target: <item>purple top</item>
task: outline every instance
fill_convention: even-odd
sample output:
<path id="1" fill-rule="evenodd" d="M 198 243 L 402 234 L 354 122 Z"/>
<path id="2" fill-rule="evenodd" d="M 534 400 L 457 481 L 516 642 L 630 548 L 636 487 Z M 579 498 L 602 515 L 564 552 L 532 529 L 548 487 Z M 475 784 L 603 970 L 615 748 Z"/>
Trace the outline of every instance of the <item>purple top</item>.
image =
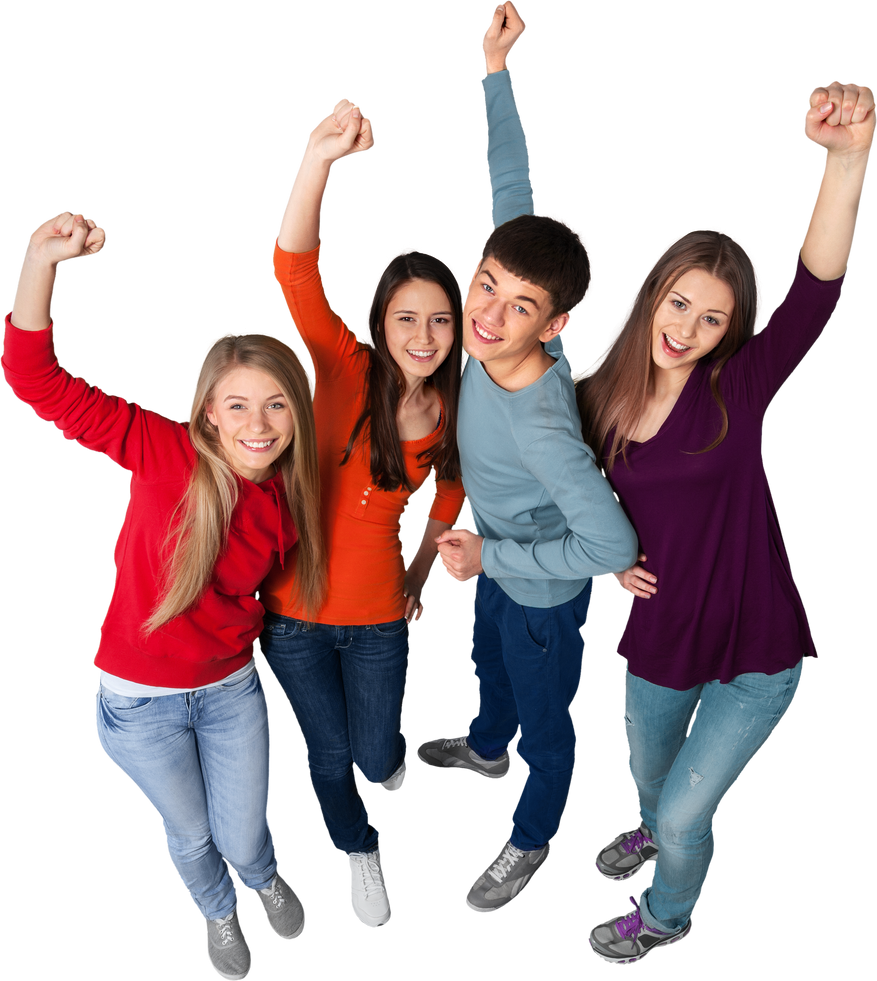
<path id="1" fill-rule="evenodd" d="M 720 429 L 721 415 L 709 388 L 710 365 L 698 362 L 660 432 L 644 443 L 629 442 L 626 463 L 619 459 L 609 477 L 649 559 L 643 566 L 658 577 L 658 593 L 647 600 L 636 597 L 618 651 L 628 659 L 629 672 L 652 683 L 681 691 L 716 679 L 724 683 L 745 672 L 775 673 L 794 666 L 803 655 L 816 655 L 803 605 L 794 583 L 761 458 L 762 421 L 769 402 L 818 337 L 837 303 L 843 278 L 827 282 L 816 280 L 799 259 L 796 277 L 787 296 L 764 330 L 751 339 L 723 368 L 720 385 L 729 416 L 729 431 L 722 443 L 709 452 L 693 455 L 709 444 Z"/>

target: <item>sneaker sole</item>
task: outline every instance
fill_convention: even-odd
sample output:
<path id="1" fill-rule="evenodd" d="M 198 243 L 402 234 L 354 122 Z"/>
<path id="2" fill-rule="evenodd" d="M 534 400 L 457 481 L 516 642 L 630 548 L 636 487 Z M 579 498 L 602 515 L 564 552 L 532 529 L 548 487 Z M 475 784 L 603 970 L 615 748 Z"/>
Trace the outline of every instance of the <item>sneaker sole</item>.
<path id="1" fill-rule="evenodd" d="M 285 944 L 290 944 L 294 941 L 296 937 L 300 937 L 304 933 L 305 923 L 303 919 L 301 925 L 296 933 L 294 933 L 287 937 L 282 937 L 266 919 L 265 924 L 273 935 L 274 933 L 274 938 L 278 943 Z"/>
<path id="2" fill-rule="evenodd" d="M 377 930 L 386 925 L 390 922 L 390 914 L 388 911 L 386 920 L 378 920 L 374 923 L 370 923 L 362 918 L 351 905 L 350 910 L 357 923 L 361 923 L 367 930 Z"/>
<path id="3" fill-rule="evenodd" d="M 423 755 L 418 749 L 418 757 L 426 764 L 434 767 L 446 769 L 452 767 L 465 769 L 491 779 L 496 779 L 504 777 L 508 773 L 508 769 L 501 772 L 492 772 L 473 765 L 469 764 L 462 760 L 452 758 L 446 762 L 442 762 L 434 758 Z"/>
<path id="4" fill-rule="evenodd" d="M 690 933 L 691 927 L 691 921 L 689 920 L 688 924 L 678 933 L 664 940 L 657 942 L 636 956 L 624 958 L 620 958 L 604 954 L 598 947 L 594 945 L 593 941 L 589 937 L 589 942 L 593 951 L 602 959 L 608 963 L 617 964 L 631 964 L 642 959 L 653 950 L 657 948 L 672 944 L 684 938 Z"/>
<path id="5" fill-rule="evenodd" d="M 235 974 L 221 973 L 214 963 L 210 959 L 210 952 L 207 948 L 207 944 L 204 944 L 204 952 L 207 956 L 211 971 L 218 977 L 223 979 L 223 981 L 243 981 L 244 978 L 249 977 L 250 973 L 253 969 L 252 963 L 243 974 Z"/>
<path id="6" fill-rule="evenodd" d="M 626 873 L 621 874 L 617 874 L 613 872 L 608 872 L 600 865 L 599 861 L 595 863 L 596 867 L 605 878 L 615 881 L 620 881 L 629 878 L 641 870 L 645 863 L 649 861 L 655 861 L 658 855 L 653 855 L 646 859 Z"/>

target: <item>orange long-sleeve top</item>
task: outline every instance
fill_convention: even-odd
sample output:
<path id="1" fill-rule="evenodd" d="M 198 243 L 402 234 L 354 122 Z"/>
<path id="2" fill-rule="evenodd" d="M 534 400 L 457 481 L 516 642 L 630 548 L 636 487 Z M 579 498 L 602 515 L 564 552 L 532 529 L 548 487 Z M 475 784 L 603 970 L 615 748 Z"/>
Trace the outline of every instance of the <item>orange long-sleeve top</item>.
<path id="1" fill-rule="evenodd" d="M 401 517 L 411 492 L 403 488 L 390 492 L 377 488 L 371 479 L 369 445 L 357 445 L 346 465 L 340 465 L 354 425 L 365 405 L 369 352 L 331 309 L 324 293 L 318 266 L 319 247 L 307 253 L 286 253 L 277 246 L 274 255 L 275 272 L 297 327 L 311 355 L 316 375 L 314 406 L 320 467 L 322 520 L 328 557 L 328 595 L 315 620 L 324 624 L 357 625 L 391 622 L 404 615 L 406 601 L 403 592 L 405 571 L 399 534 Z M 303 620 L 306 614 L 294 595 L 295 562 L 287 558 L 285 570 L 277 564 L 261 587 L 260 598 L 269 611 Z M 461 481 L 438 481 L 429 517 L 452 525 L 458 516 L 465 496 Z M 401 442 L 407 474 L 415 490 L 421 486 L 430 471 L 416 457 L 440 438 L 446 421 L 444 412 L 437 430 L 423 439 Z"/>

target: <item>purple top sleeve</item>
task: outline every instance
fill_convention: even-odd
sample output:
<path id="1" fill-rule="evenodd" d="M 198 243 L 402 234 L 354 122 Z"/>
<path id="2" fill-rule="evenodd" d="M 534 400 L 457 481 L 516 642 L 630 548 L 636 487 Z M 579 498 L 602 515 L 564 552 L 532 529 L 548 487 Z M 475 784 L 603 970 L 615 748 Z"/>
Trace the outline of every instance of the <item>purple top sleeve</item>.
<path id="1" fill-rule="evenodd" d="M 626 461 L 618 461 L 609 477 L 647 555 L 646 567 L 658 577 L 659 592 L 647 600 L 635 599 L 619 649 L 634 676 L 680 691 L 715 679 L 725 683 L 743 672 L 775 673 L 795 665 L 802 655 L 816 655 L 806 616 L 793 579 L 761 459 L 761 435 L 764 412 L 776 392 L 820 334 L 839 298 L 842 279 L 826 282 L 814 278 L 800 262 L 789 293 L 764 330 L 748 342 L 724 367 L 720 383 L 729 418 L 728 436 L 713 450 L 699 453 L 718 433 L 722 417 L 709 388 L 710 365 L 698 363 L 659 433 L 644 443 L 629 443 Z"/>

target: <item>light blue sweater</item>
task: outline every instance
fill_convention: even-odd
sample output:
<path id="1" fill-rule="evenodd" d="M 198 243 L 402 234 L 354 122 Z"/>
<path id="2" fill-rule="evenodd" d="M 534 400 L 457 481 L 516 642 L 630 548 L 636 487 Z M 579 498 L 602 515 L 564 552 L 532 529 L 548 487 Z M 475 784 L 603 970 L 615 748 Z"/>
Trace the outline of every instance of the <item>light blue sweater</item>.
<path id="1" fill-rule="evenodd" d="M 484 572 L 520 605 L 542 608 L 558 606 L 578 595 L 592 575 L 624 570 L 636 561 L 637 538 L 608 484 L 594 464 L 594 454 L 582 440 L 570 369 L 558 338 L 546 350 L 557 360 L 535 383 L 512 393 L 494 384 L 479 361 L 469 357 L 462 379 L 458 427 L 458 439 L 464 484 L 479 534 L 484 537 L 481 560 Z M 484 79 L 489 131 L 488 157 L 492 184 L 494 221 L 497 225 L 525 213 L 533 213 L 526 144 L 515 104 L 508 72 L 498 72 Z"/>

